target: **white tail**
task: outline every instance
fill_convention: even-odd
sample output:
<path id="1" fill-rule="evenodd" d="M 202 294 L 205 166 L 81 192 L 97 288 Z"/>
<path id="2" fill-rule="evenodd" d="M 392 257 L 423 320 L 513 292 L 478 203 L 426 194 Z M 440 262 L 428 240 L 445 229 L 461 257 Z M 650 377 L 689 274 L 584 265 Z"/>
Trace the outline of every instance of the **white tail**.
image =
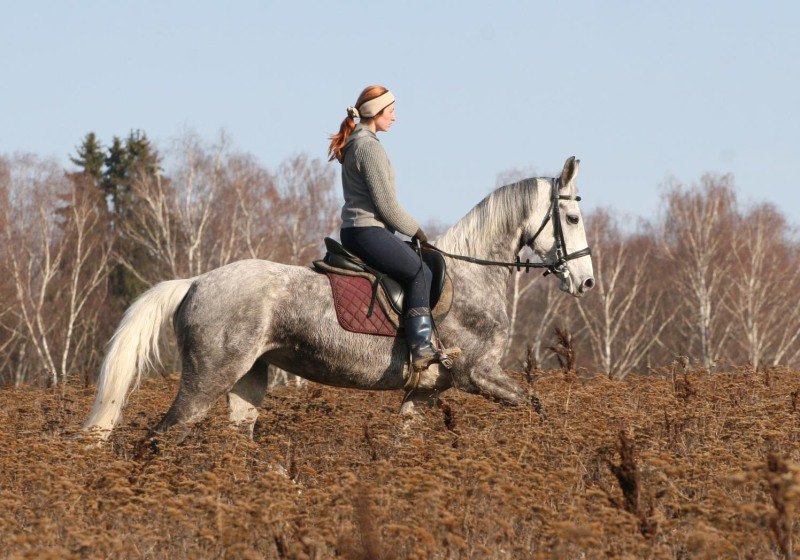
<path id="1" fill-rule="evenodd" d="M 191 286 L 193 279 L 181 279 L 161 282 L 143 294 L 129 307 L 109 344 L 107 353 L 103 362 L 98 382 L 96 398 L 89 418 L 85 424 L 83 429 L 96 429 L 101 437 L 107 437 L 119 419 L 129 389 L 135 378 L 137 387 L 142 371 L 156 364 L 160 364 L 159 347 L 159 338 L 163 327 L 171 320 L 174 313 Z"/>

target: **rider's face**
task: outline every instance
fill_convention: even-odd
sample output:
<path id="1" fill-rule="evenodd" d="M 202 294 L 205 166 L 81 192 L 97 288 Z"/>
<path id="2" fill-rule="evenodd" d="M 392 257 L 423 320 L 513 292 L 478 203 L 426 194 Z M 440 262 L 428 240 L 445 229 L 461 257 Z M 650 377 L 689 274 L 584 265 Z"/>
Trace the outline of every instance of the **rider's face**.
<path id="1" fill-rule="evenodd" d="M 373 120 L 375 125 L 376 131 L 384 132 L 388 131 L 395 120 L 395 106 L 393 102 L 392 104 L 383 110 L 379 115 L 375 116 Z"/>

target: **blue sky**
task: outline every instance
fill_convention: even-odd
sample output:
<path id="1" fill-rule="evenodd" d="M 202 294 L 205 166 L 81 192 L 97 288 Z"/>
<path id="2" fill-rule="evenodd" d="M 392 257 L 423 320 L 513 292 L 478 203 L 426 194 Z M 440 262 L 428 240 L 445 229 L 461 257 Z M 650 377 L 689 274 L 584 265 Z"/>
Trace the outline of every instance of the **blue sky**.
<path id="1" fill-rule="evenodd" d="M 587 208 L 605 206 L 630 216 L 652 216 L 658 211 L 659 187 L 670 175 L 689 183 L 705 172 L 734 173 L 742 201 L 774 201 L 796 225 L 800 206 L 794 161 L 800 152 L 800 36 L 796 29 L 800 8 L 797 2 L 473 2 L 257 2 L 253 1 L 3 2 L 0 22 L 0 153 L 26 151 L 54 157 L 65 164 L 84 134 L 93 129 L 105 142 L 132 129 L 142 129 L 163 148 L 187 126 L 211 141 L 224 128 L 238 149 L 252 153 L 269 167 L 300 151 L 324 157 L 327 134 L 334 132 L 364 85 L 386 84 L 397 96 L 397 123 L 381 138 L 395 167 L 401 203 L 421 221 L 454 222 L 494 187 L 497 174 L 511 168 L 535 169 L 541 176 L 557 173 L 568 155 L 582 159 L 579 183 Z"/>

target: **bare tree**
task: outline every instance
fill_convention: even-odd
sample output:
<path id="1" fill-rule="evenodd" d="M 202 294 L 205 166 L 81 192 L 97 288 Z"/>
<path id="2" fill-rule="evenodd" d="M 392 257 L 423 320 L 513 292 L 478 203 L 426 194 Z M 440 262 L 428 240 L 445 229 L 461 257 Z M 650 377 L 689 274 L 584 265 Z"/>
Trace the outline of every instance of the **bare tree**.
<path id="1" fill-rule="evenodd" d="M 331 234 L 339 223 L 338 212 L 340 203 L 333 187 L 335 177 L 332 168 L 319 159 L 311 160 L 304 154 L 288 160 L 281 165 L 278 174 L 278 187 L 281 197 L 280 202 L 274 217 L 276 226 L 280 228 L 283 235 L 281 241 L 288 250 L 288 262 L 292 264 L 308 263 L 319 253 L 323 236 Z"/>
<path id="2" fill-rule="evenodd" d="M 20 156 L 10 163 L 8 204 L 4 206 L 3 229 L 5 258 L 14 287 L 9 314 L 14 320 L 3 323 L 17 335 L 25 338 L 23 350 L 30 345 L 41 367 L 48 372 L 49 380 L 53 385 L 65 383 L 78 351 L 90 340 L 85 331 L 93 329 L 86 319 L 91 313 L 86 303 L 103 287 L 108 273 L 110 241 L 104 231 L 101 207 L 92 197 L 100 194 L 85 188 L 81 181 L 68 179 L 53 162 L 42 162 L 31 156 Z"/>
<path id="3" fill-rule="evenodd" d="M 226 202 L 224 213 L 231 218 L 227 223 L 219 222 L 214 225 L 214 234 L 227 239 L 227 253 L 220 256 L 219 262 L 229 262 L 238 258 L 256 258 L 274 260 L 280 257 L 280 234 L 272 224 L 272 217 L 280 200 L 280 196 L 274 175 L 259 165 L 252 157 L 245 155 L 233 155 L 224 167 L 226 187 L 224 197 Z"/>
<path id="4" fill-rule="evenodd" d="M 532 274 L 528 271 L 523 272 L 521 270 L 513 272 L 511 282 L 509 308 L 509 334 L 505 349 L 503 354 L 507 355 L 512 345 L 516 333 L 518 314 L 522 298 L 536 285 L 536 281 L 542 278 L 542 274 L 536 273 Z M 520 254 L 520 258 L 522 262 L 529 260 L 539 260 L 528 247 L 524 247 Z"/>
<path id="5" fill-rule="evenodd" d="M 732 253 L 735 265 L 731 268 L 730 280 L 732 287 L 731 297 L 725 299 L 739 335 L 735 338 L 743 349 L 750 364 L 757 370 L 773 340 L 781 341 L 778 331 L 782 325 L 788 322 L 796 334 L 799 330 L 797 297 L 791 290 L 792 284 L 796 284 L 796 270 L 788 267 L 790 263 L 786 238 L 788 227 L 783 217 L 772 206 L 764 205 L 754 209 L 744 216 L 733 230 L 734 240 Z M 787 298 L 794 298 L 794 302 L 787 302 Z M 776 293 L 780 293 L 781 297 L 775 297 Z"/>
<path id="6" fill-rule="evenodd" d="M 509 337 L 510 346 L 507 350 L 507 357 L 518 356 L 515 360 L 522 361 L 530 356 L 538 364 L 543 364 L 545 345 L 551 333 L 554 320 L 558 318 L 560 323 L 570 329 L 571 321 L 569 299 L 558 287 L 558 283 L 551 277 L 544 278 L 539 274 L 529 273 L 530 279 L 520 278 L 520 295 L 515 313 L 513 324 L 515 325 L 513 336 Z"/>
<path id="7" fill-rule="evenodd" d="M 683 318 L 692 336 L 686 343 L 690 348 L 695 341 L 702 365 L 710 369 L 720 356 L 731 330 L 730 320 L 724 314 L 725 308 L 723 304 L 729 285 L 727 281 L 730 270 L 730 238 L 736 200 L 730 176 L 717 176 L 707 175 L 702 178 L 700 186 L 688 189 L 676 182 L 669 186 L 664 197 L 667 208 L 663 223 L 662 247 L 665 254 L 672 263 L 677 275 L 672 285 L 685 298 L 689 312 Z"/>
<path id="8" fill-rule="evenodd" d="M 612 216 L 606 212 L 601 211 L 592 215 L 587 221 L 589 225 L 587 233 L 592 245 L 594 272 L 596 287 L 586 298 L 577 301 L 577 307 L 591 347 L 595 363 L 606 373 L 617 378 L 624 378 L 633 367 L 639 364 L 657 342 L 664 329 L 670 324 L 675 311 L 665 320 L 655 321 L 661 306 L 661 294 L 653 288 L 651 267 L 653 246 L 649 239 L 621 233 Z"/>
<path id="9" fill-rule="evenodd" d="M 192 277 L 210 268 L 208 260 L 214 238 L 209 234 L 209 225 L 217 204 L 217 194 L 220 188 L 222 159 L 225 148 L 225 137 L 221 136 L 219 143 L 209 149 L 193 132 L 187 132 L 174 144 L 175 165 L 169 179 L 160 172 L 153 174 L 144 169 L 135 169 L 132 187 L 135 202 L 133 211 L 121 227 L 124 236 L 145 250 L 156 265 L 152 271 L 143 270 L 140 263 L 133 262 L 122 253 L 116 258 L 141 281 L 149 285 L 166 278 Z"/>
<path id="10" fill-rule="evenodd" d="M 797 368 L 800 363 L 800 303 L 798 299 L 800 292 L 800 276 L 796 273 L 800 266 L 800 245 L 795 241 L 789 241 L 788 236 L 784 238 L 782 246 L 769 265 L 777 268 L 782 272 L 778 276 L 777 284 L 773 285 L 771 298 L 782 305 L 773 305 L 769 307 L 771 312 L 768 350 L 771 365 L 790 365 Z M 779 291 L 779 297 L 774 292 L 776 287 Z"/>
<path id="11" fill-rule="evenodd" d="M 136 201 L 133 214 L 123 228 L 125 235 L 152 256 L 154 263 L 152 270 L 141 270 L 121 254 L 120 259 L 141 280 L 149 285 L 164 278 L 191 277 L 241 258 L 263 258 L 290 263 L 306 263 L 317 255 L 322 245 L 322 237 L 332 232 L 336 225 L 339 205 L 335 194 L 333 170 L 318 160 L 311 160 L 305 156 L 296 156 L 281 165 L 276 175 L 260 167 L 250 156 L 229 153 L 224 136 L 216 145 L 206 145 L 192 133 L 186 133 L 171 154 L 172 165 L 165 175 L 139 174 L 132 183 Z"/>
<path id="12" fill-rule="evenodd" d="M 73 178 L 66 209 L 62 242 L 69 248 L 63 272 L 65 284 L 63 298 L 66 304 L 64 310 L 65 314 L 64 340 L 60 368 L 62 383 L 66 383 L 70 363 L 69 359 L 74 356 L 93 339 L 95 320 L 84 320 L 84 328 L 80 329 L 79 321 L 83 318 L 95 316 L 99 311 L 96 307 L 92 309 L 87 307 L 87 302 L 103 287 L 110 270 L 111 240 L 106 233 L 98 201 L 100 194 L 92 188 L 84 176 L 78 175 Z"/>

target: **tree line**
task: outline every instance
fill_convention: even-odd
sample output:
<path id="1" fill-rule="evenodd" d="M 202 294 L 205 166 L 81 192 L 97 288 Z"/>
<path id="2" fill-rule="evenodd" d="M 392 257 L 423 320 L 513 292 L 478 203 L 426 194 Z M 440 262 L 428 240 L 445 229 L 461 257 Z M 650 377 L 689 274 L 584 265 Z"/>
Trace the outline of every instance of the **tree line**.
<path id="1" fill-rule="evenodd" d="M 140 293 L 161 280 L 191 277 L 236 260 L 252 257 L 305 266 L 320 255 L 324 236 L 338 233 L 340 200 L 336 169 L 321 159 L 298 154 L 270 170 L 253 156 L 233 149 L 225 135 L 210 143 L 189 132 L 174 140 L 162 155 L 141 130 L 124 137 L 114 137 L 107 147 L 92 133 L 87 134 L 71 158 L 74 168 L 67 170 L 51 160 L 28 154 L 0 155 L 0 375 L 0 385 L 92 383 L 106 346 L 124 311 Z M 687 355 L 708 369 L 723 363 L 750 364 L 753 368 L 782 364 L 796 367 L 800 359 L 799 248 L 792 226 L 778 208 L 765 204 L 746 207 L 738 202 L 731 177 L 708 175 L 690 187 L 673 181 L 663 190 L 660 216 L 633 226 L 608 209 L 586 215 L 587 238 L 593 249 L 596 288 L 580 301 L 558 291 L 556 281 L 533 274 L 513 274 L 509 283 L 509 315 L 512 331 L 505 358 L 507 367 L 557 367 L 550 348 L 555 326 L 571 333 L 578 366 L 619 378 L 667 364 L 677 355 Z M 500 174 L 498 181 L 511 182 L 514 170 Z"/>
<path id="2" fill-rule="evenodd" d="M 511 282 L 510 299 L 515 331 L 505 361 L 510 366 L 527 361 L 530 367 L 554 359 L 549 350 L 555 326 L 571 332 L 579 366 L 620 379 L 631 373 L 647 373 L 682 356 L 708 370 L 725 365 L 750 365 L 753 369 L 780 365 L 800 367 L 800 277 L 800 249 L 795 230 L 778 208 L 770 204 L 740 205 L 731 175 L 707 175 L 691 186 L 672 180 L 662 191 L 659 217 L 632 225 L 609 210 L 594 211 L 586 217 L 587 238 L 592 248 L 596 287 L 580 301 L 562 295 L 554 282 L 534 276 L 517 275 Z"/>
<path id="3" fill-rule="evenodd" d="M 319 254 L 322 238 L 337 229 L 339 205 L 333 165 L 302 155 L 289 157 L 273 170 L 262 165 L 252 155 L 232 150 L 225 135 L 210 143 L 191 133 L 183 134 L 162 156 L 143 132 L 135 131 L 105 147 L 93 133 L 87 135 L 71 159 L 77 170 L 65 170 L 54 161 L 27 154 L 0 156 L 0 302 L 0 385 L 18 385 L 30 382 L 57 386 L 71 381 L 92 383 L 101 362 L 105 345 L 121 319 L 122 313 L 140 293 L 163 279 L 192 277 L 235 260 L 257 258 L 292 264 L 307 264 Z"/>

